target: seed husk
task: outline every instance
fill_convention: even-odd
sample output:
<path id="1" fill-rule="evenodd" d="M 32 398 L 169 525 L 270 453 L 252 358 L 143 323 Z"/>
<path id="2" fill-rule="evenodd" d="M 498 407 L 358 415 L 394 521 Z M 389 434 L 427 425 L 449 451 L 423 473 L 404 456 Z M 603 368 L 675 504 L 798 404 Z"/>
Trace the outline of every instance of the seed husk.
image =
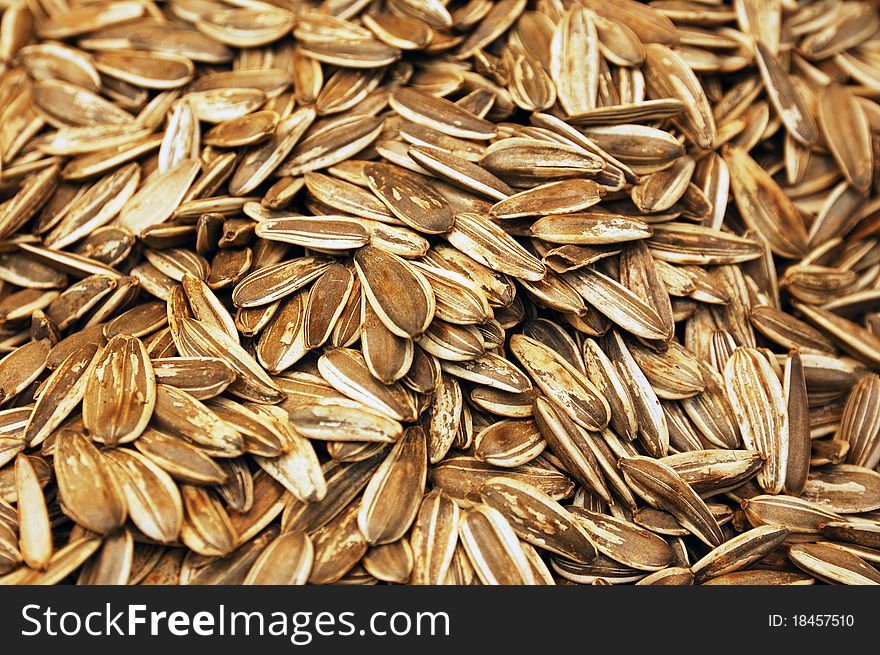
<path id="1" fill-rule="evenodd" d="M 99 351 L 99 346 L 94 343 L 83 346 L 66 357 L 47 379 L 45 387 L 28 418 L 28 422 L 23 435 L 30 447 L 39 445 L 62 423 L 80 402 L 84 396 L 89 378 L 88 370 Z"/>
<path id="2" fill-rule="evenodd" d="M 511 526 L 499 511 L 484 504 L 463 511 L 459 523 L 459 538 L 475 571 L 484 584 L 534 584 L 534 578 L 528 561 Z"/>
<path id="3" fill-rule="evenodd" d="M 434 490 L 424 497 L 413 525 L 409 538 L 413 556 L 413 568 L 411 580 L 415 584 L 423 585 L 440 584 L 445 580 L 450 568 L 458 539 L 458 528 L 460 511 L 457 505 L 440 490 Z"/>
<path id="4" fill-rule="evenodd" d="M 765 526 L 760 526 L 747 531 L 727 541 L 710 552 L 691 566 L 695 581 L 700 584 L 712 579 L 746 568 L 780 546 L 790 533 L 785 527 Z"/>
<path id="5" fill-rule="evenodd" d="M 671 97 L 682 101 L 685 105 L 682 114 L 673 119 L 688 138 L 701 148 L 707 149 L 712 147 L 715 140 L 715 123 L 708 100 L 699 82 L 691 69 L 677 53 L 664 45 L 656 44 L 647 44 L 645 48 L 647 66 L 645 75 L 649 94 L 655 98 Z"/>
<path id="6" fill-rule="evenodd" d="M 574 507 L 569 510 L 584 528 L 590 540 L 602 554 L 625 565 L 641 570 L 654 571 L 662 570 L 672 563 L 673 554 L 671 549 L 662 538 L 633 523 L 610 516 L 600 514 L 578 507 Z"/>
<path id="7" fill-rule="evenodd" d="M 727 363 L 724 373 L 726 388 L 740 427 L 745 445 L 768 459 L 757 480 L 764 490 L 770 493 L 779 493 L 784 487 L 789 447 L 789 417 L 781 384 L 767 361 L 756 349 L 738 348 Z"/>
<path id="8" fill-rule="evenodd" d="M 823 467 L 811 472 L 805 483 L 800 497 L 825 507 L 834 512 L 842 514 L 859 514 L 879 509 L 877 495 L 880 478 L 878 473 L 863 467 L 844 464 L 832 465 L 834 466 Z"/>
<path id="9" fill-rule="evenodd" d="M 512 338 L 510 346 L 513 353 L 528 372 L 537 385 L 547 396 L 561 407 L 576 423 L 589 430 L 599 431 L 607 425 L 609 418 L 609 406 L 597 388 L 583 375 L 545 345 L 524 335 L 516 335 Z"/>
<path id="10" fill-rule="evenodd" d="M 876 569 L 857 556 L 825 544 L 817 543 L 815 544 L 798 544 L 789 549 L 788 556 L 795 565 L 807 572 L 821 579 L 832 583 L 861 585 L 866 584 L 880 584 L 880 577 Z"/>
<path id="11" fill-rule="evenodd" d="M 42 570 L 49 566 L 53 553 L 52 538 L 48 512 L 43 494 L 32 465 L 24 454 L 19 454 L 15 461 L 16 494 L 18 498 L 18 518 L 19 546 L 22 560 L 32 569 Z"/>
<path id="12" fill-rule="evenodd" d="M 491 478 L 503 475 L 521 479 L 543 491 L 554 500 L 560 500 L 567 497 L 572 493 L 574 486 L 571 480 L 559 470 L 539 467 L 533 463 L 506 469 L 489 464 L 472 457 L 457 455 L 449 458 L 429 470 L 432 485 L 439 488 L 454 499 L 473 502 L 479 500 L 479 490 L 484 482 Z"/>
<path id="13" fill-rule="evenodd" d="M 491 478 L 482 485 L 480 493 L 485 503 L 501 512 L 521 538 L 535 546 L 558 554 L 572 560 L 585 563 L 593 559 L 595 555 L 595 550 L 586 533 L 579 523 L 571 518 L 561 505 L 533 487 L 511 479 L 503 478 Z"/>
<path id="14" fill-rule="evenodd" d="M 830 84 L 819 97 L 818 113 L 819 123 L 829 148 L 845 177 L 856 190 L 865 191 L 870 184 L 873 165 L 873 153 L 871 149 L 871 140 L 866 116 L 847 87 L 839 84 Z"/>
<path id="15" fill-rule="evenodd" d="M 90 370 L 91 376 L 86 384 L 83 399 L 83 423 L 95 439 L 109 446 L 134 441 L 146 427 L 157 401 L 157 394 L 154 371 L 143 343 L 135 337 L 119 335 L 110 340 Z"/>
<path id="16" fill-rule="evenodd" d="M 426 437 L 421 428 L 415 427 L 408 430 L 389 452 L 386 458 L 365 489 L 358 514 L 357 522 L 368 543 L 375 545 L 391 543 L 401 538 L 409 528 L 418 511 L 427 471 Z"/>
<path id="17" fill-rule="evenodd" d="M 589 440 L 596 438 L 576 424 L 556 406 L 543 397 L 538 397 L 534 402 L 535 421 L 548 446 L 564 465 L 564 470 L 585 486 L 592 489 L 606 502 L 611 502 L 611 496 L 605 481 L 600 464 Z"/>
<path id="18" fill-rule="evenodd" d="M 419 231 L 430 234 L 446 233 L 454 224 L 454 211 L 446 200 L 430 186 L 422 182 L 417 175 L 405 169 L 378 163 L 369 163 L 364 168 L 364 173 L 371 189 L 395 216 L 407 225 Z"/>
<path id="19" fill-rule="evenodd" d="M 177 485 L 169 475 L 147 457 L 129 449 L 115 449 L 107 452 L 107 456 L 120 472 L 119 480 L 125 496 L 131 520 L 144 535 L 161 543 L 171 543 L 176 541 L 180 532 L 183 519 L 183 502 Z"/>
<path id="20" fill-rule="evenodd" d="M 830 521 L 820 525 L 820 529 L 823 534 L 830 537 L 870 548 L 876 548 L 880 542 L 880 528 L 876 521 Z"/>
<path id="21" fill-rule="evenodd" d="M 718 546 L 723 540 L 717 521 L 711 514 L 705 504 L 674 470 L 666 465 L 646 457 L 623 458 L 619 463 L 624 475 L 631 484 L 635 486 L 634 490 L 652 505 L 670 512 L 689 530 L 709 545 Z"/>
<path id="22" fill-rule="evenodd" d="M 759 495 L 748 499 L 744 499 L 741 504 L 750 523 L 755 526 L 768 525 L 787 528 L 790 532 L 798 534 L 818 534 L 822 523 L 839 520 L 840 516 L 818 504 L 799 498 L 788 496 Z"/>
<path id="23" fill-rule="evenodd" d="M 284 533 L 268 545 L 252 565 L 243 584 L 260 585 L 274 584 L 297 585 L 305 584 L 310 575 L 314 556 L 314 547 L 308 535 L 303 532 L 294 530 Z"/>
<path id="24" fill-rule="evenodd" d="M 716 493 L 721 490 L 737 487 L 753 477 L 764 466 L 762 457 L 756 450 L 694 450 L 664 457 L 662 461 L 673 469 L 696 491 L 701 494 Z"/>
<path id="25" fill-rule="evenodd" d="M 354 261 L 365 295 L 371 306 L 388 329 L 398 336 L 411 338 L 420 335 L 427 327 L 433 317 L 436 304 L 433 292 L 430 286 L 421 274 L 400 258 L 372 247 L 359 249 Z"/>
<path id="26" fill-rule="evenodd" d="M 122 487 L 111 469 L 105 463 L 104 456 L 86 437 L 71 430 L 61 430 L 54 439 L 54 470 L 64 512 L 78 524 L 87 529 L 100 534 L 108 534 L 121 526 L 127 515 L 127 505 Z"/>

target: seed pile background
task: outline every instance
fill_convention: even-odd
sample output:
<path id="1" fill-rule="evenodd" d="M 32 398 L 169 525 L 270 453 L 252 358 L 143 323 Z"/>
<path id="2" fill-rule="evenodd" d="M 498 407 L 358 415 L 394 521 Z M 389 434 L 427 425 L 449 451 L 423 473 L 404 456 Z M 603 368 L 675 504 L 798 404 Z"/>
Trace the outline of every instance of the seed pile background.
<path id="1" fill-rule="evenodd" d="M 114 1 L 6 0 L 0 26 L 0 583 L 30 583 L 791 584 L 880 582 L 880 15 L 876 2 L 551 0 Z"/>

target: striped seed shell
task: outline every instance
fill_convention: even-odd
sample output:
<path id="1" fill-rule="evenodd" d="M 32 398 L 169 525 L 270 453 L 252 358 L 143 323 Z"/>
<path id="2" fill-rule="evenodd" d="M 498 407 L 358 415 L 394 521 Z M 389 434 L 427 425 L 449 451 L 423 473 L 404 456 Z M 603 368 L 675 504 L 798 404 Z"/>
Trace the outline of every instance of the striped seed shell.
<path id="1" fill-rule="evenodd" d="M 85 388 L 83 400 L 83 424 L 95 439 L 109 446 L 130 442 L 136 439 L 146 427 L 153 412 L 157 395 L 154 372 L 149 357 L 143 344 L 139 339 L 125 335 L 117 335 L 110 340 L 90 370 L 90 376 Z"/>
<path id="2" fill-rule="evenodd" d="M 782 385 L 767 360 L 758 350 L 742 347 L 736 349 L 726 364 L 724 372 L 725 386 L 746 446 L 766 457 L 765 466 L 758 475 L 757 482 L 767 493 L 779 493 L 784 487 L 789 448 L 789 418 Z"/>
<path id="3" fill-rule="evenodd" d="M 393 447 L 365 489 L 358 513 L 357 522 L 368 543 L 375 545 L 394 542 L 401 538 L 407 531 L 417 515 L 425 482 L 427 470 L 427 447 L 425 434 L 420 427 L 411 427 Z"/>
<path id="4" fill-rule="evenodd" d="M 105 462 L 105 456 L 85 437 L 71 430 L 61 430 L 54 438 L 54 469 L 63 512 L 84 528 L 100 534 L 108 534 L 121 526 L 127 515 L 127 507 L 123 489 L 112 470 Z"/>

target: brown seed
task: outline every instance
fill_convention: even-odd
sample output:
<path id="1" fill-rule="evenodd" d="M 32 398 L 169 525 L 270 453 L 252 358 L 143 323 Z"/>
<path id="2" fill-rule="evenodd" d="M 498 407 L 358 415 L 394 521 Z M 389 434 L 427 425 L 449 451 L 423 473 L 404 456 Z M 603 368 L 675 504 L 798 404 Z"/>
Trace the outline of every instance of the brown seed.
<path id="1" fill-rule="evenodd" d="M 607 425 L 609 418 L 609 406 L 597 388 L 582 374 L 543 344 L 523 335 L 515 335 L 512 339 L 510 345 L 512 352 L 523 365 L 541 390 L 564 410 L 576 423 L 589 430 L 597 431 L 602 429 Z"/>
<path id="2" fill-rule="evenodd" d="M 746 446 L 761 453 L 768 460 L 756 479 L 764 490 L 773 493 L 780 493 L 785 483 L 786 470 L 789 454 L 789 417 L 782 386 L 766 359 L 756 349 L 738 348 L 732 355 L 725 368 L 724 375 L 727 392 L 737 418 Z"/>
<path id="3" fill-rule="evenodd" d="M 734 196 L 739 210 L 747 224 L 766 239 L 774 253 L 784 257 L 797 258 L 805 253 L 808 238 L 802 220 L 796 207 L 776 183 L 750 156 L 745 150 L 737 147 L 728 147 L 725 153 L 725 160 L 729 167 Z"/>
<path id="4" fill-rule="evenodd" d="M 369 544 L 384 544 L 396 541 L 408 530 L 417 513 L 426 476 L 427 462 L 425 433 L 419 427 L 409 429 L 390 451 L 364 491 L 357 519 L 358 526 Z"/>
<path id="5" fill-rule="evenodd" d="M 651 571 L 661 570 L 671 564 L 673 555 L 672 550 L 664 540 L 649 531 L 634 524 L 611 516 L 606 516 L 578 507 L 568 509 L 577 519 L 586 532 L 590 540 L 600 552 L 614 560 L 636 569 Z"/>
<path id="6" fill-rule="evenodd" d="M 880 509 L 878 495 L 880 488 L 880 473 L 862 467 L 842 464 L 824 467 L 811 472 L 802 490 L 801 497 L 840 514 L 856 514 Z"/>
<path id="7" fill-rule="evenodd" d="M 209 490 L 184 484 L 181 488 L 185 511 L 185 516 L 180 539 L 196 553 L 209 557 L 226 555 L 234 549 L 236 540 L 235 531 L 224 508 L 219 501 Z"/>
<path id="8" fill-rule="evenodd" d="M 700 583 L 746 568 L 780 546 L 789 533 L 787 529 L 781 527 L 767 526 L 761 526 L 745 532 L 729 540 L 716 548 L 691 566 L 696 582 Z"/>
<path id="9" fill-rule="evenodd" d="M 425 330 L 432 320 L 436 304 L 433 291 L 422 275 L 403 260 L 396 256 L 369 246 L 357 251 L 354 261 L 366 298 L 377 315 L 391 332 L 402 337 L 417 337 Z"/>
<path id="10" fill-rule="evenodd" d="M 87 529 L 100 534 L 108 534 L 122 525 L 127 515 L 127 508 L 123 490 L 112 470 L 107 466 L 104 455 L 85 437 L 71 430 L 62 430 L 55 437 L 54 470 L 64 510 L 76 523 Z"/>
<path id="11" fill-rule="evenodd" d="M 858 190 L 865 191 L 871 183 L 871 171 L 873 167 L 873 156 L 867 118 L 853 95 L 847 87 L 837 84 L 830 84 L 821 95 L 819 99 L 818 112 L 819 122 L 830 150 L 847 180 Z"/>
<path id="12" fill-rule="evenodd" d="M 113 445 L 130 442 L 136 439 L 146 427 L 155 406 L 157 393 L 154 372 L 145 348 L 138 338 L 119 335 L 110 340 L 90 371 L 91 376 L 85 386 L 83 408 L 83 423 L 95 439 L 107 445 Z"/>
<path id="13" fill-rule="evenodd" d="M 48 512 L 42 490 L 33 467 L 25 455 L 19 454 L 15 461 L 16 492 L 18 500 L 18 519 L 19 545 L 22 559 L 30 568 L 41 570 L 49 566 L 53 553 L 52 538 Z"/>
<path id="14" fill-rule="evenodd" d="M 396 217 L 412 228 L 430 234 L 447 232 L 452 226 L 454 221 L 453 209 L 446 200 L 431 187 L 420 180 L 418 176 L 407 170 L 380 163 L 369 163 L 364 168 L 364 173 L 371 189 Z"/>
<path id="15" fill-rule="evenodd" d="M 358 529 L 358 504 L 350 504 L 346 510 L 324 526 L 312 533 L 315 555 L 309 581 L 313 584 L 335 582 L 345 575 L 361 558 L 367 551 L 368 545 L 364 537 Z"/>
<path id="16" fill-rule="evenodd" d="M 148 537 L 157 541 L 167 543 L 174 542 L 179 535 L 183 519 L 183 505 L 179 490 L 172 478 L 146 456 L 128 449 L 113 449 L 106 453 L 107 459 L 119 468 L 119 481 L 124 493 L 132 522 Z"/>
<path id="17" fill-rule="evenodd" d="M 674 470 L 666 465 L 646 457 L 631 457 L 620 460 L 620 466 L 624 475 L 637 493 L 654 506 L 672 513 L 689 530 L 710 546 L 719 546 L 723 539 L 717 521 L 711 514 L 705 504 Z"/>
<path id="18" fill-rule="evenodd" d="M 298 585 L 305 584 L 310 575 L 314 556 L 314 549 L 311 539 L 305 533 L 297 531 L 289 531 L 280 536 L 266 547 L 254 563 L 245 579 L 243 584 L 291 584 Z"/>
<path id="19" fill-rule="evenodd" d="M 507 476 L 519 479 L 539 489 L 555 500 L 560 500 L 572 494 L 574 486 L 571 480 L 558 470 L 545 468 L 533 464 L 529 464 L 507 469 L 494 466 L 471 457 L 457 455 L 448 458 L 430 470 L 430 478 L 433 486 L 438 487 L 454 499 L 474 502 L 479 500 L 479 490 L 485 481 L 497 476 Z"/>
<path id="20" fill-rule="evenodd" d="M 472 114 L 454 103 L 438 97 L 429 95 L 413 89 L 399 88 L 390 95 L 389 102 L 391 106 L 398 114 L 411 121 L 431 127 L 451 136 L 474 139 L 489 139 L 495 136 L 496 131 L 493 124 Z"/>
<path id="21" fill-rule="evenodd" d="M 575 561 L 586 563 L 595 558 L 595 550 L 586 533 L 579 523 L 571 518 L 560 505 L 534 487 L 508 478 L 501 477 L 490 479 L 483 484 L 480 493 L 485 503 L 499 511 L 508 521 L 516 533 L 524 540 L 538 547 L 558 554 Z"/>
<path id="22" fill-rule="evenodd" d="M 820 544 L 799 544 L 792 547 L 789 551 L 789 558 L 801 569 L 823 580 L 845 584 L 880 584 L 880 575 L 877 570 L 857 556 L 827 545 Z"/>
<path id="23" fill-rule="evenodd" d="M 459 536 L 474 569 L 484 584 L 534 584 L 534 579 L 531 569 L 514 531 L 499 511 L 485 505 L 478 505 L 463 512 L 459 524 Z"/>
<path id="24" fill-rule="evenodd" d="M 440 583 L 445 580 L 450 567 L 458 539 L 459 507 L 440 490 L 434 490 L 424 497 L 410 534 L 410 543 L 413 554 L 413 568 L 411 580 L 413 584 L 427 585 Z"/>
<path id="25" fill-rule="evenodd" d="M 821 505 L 803 499 L 787 496 L 758 495 L 742 501 L 742 506 L 749 521 L 753 526 L 768 525 L 787 528 L 790 532 L 798 534 L 817 534 L 821 524 L 840 519 L 839 515 L 826 509 Z"/>

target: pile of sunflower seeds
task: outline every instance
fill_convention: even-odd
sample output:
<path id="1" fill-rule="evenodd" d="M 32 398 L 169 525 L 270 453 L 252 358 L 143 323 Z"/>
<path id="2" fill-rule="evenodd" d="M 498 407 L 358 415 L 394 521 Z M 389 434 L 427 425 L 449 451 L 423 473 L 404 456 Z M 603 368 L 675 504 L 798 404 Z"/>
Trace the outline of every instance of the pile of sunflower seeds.
<path id="1" fill-rule="evenodd" d="M 4 584 L 372 584 L 876 584 L 880 582 L 880 15 L 876 2 L 832 0 L 323 0 L 20 0 L 5 3 L 0 23 L 0 580 Z"/>

